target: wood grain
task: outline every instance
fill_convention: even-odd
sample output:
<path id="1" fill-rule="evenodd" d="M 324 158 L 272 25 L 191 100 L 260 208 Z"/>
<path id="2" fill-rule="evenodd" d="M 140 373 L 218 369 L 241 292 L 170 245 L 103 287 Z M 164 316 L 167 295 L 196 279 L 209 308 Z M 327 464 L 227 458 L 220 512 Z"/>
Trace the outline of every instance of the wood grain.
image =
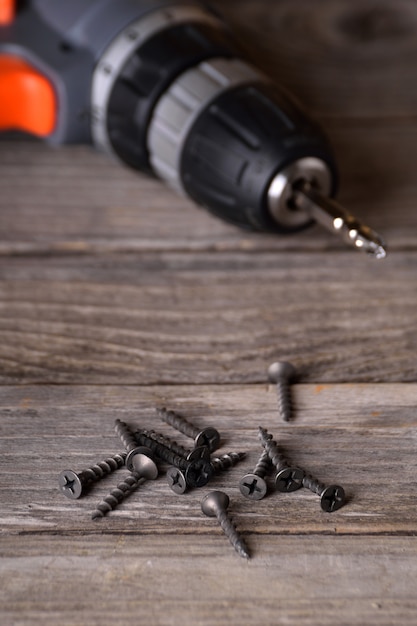
<path id="1" fill-rule="evenodd" d="M 138 619 L 148 624 L 169 626 L 196 623 L 206 626 L 227 625 L 231 623 L 251 624 L 317 624 L 346 626 L 368 624 L 390 625 L 397 623 L 413 626 L 417 605 L 414 582 L 416 574 L 416 542 L 408 538 L 363 537 L 354 541 L 347 537 L 262 537 L 263 556 L 246 563 L 229 553 L 222 536 L 203 536 L 198 543 L 190 537 L 179 536 L 170 544 L 165 537 L 128 536 L 116 534 L 110 537 L 40 537 L 35 549 L 29 537 L 21 537 L 16 548 L 6 550 L 3 560 L 0 595 L 8 623 L 53 625 L 64 618 L 65 624 L 109 624 L 122 625 Z M 23 567 L 27 574 L 22 578 Z"/>
<path id="2" fill-rule="evenodd" d="M 330 258 L 295 252 L 259 254 L 229 253 L 116 255 L 89 257 L 43 257 L 4 259 L 0 268 L 0 379 L 3 383 L 12 382 L 156 383 L 209 383 L 262 382 L 266 380 L 266 368 L 275 359 L 291 359 L 299 370 L 301 381 L 347 382 L 352 381 L 415 381 L 417 376 L 415 359 L 417 291 L 414 287 L 417 261 L 416 253 L 394 253 L 384 262 L 370 262 L 359 255 L 340 253 Z"/>

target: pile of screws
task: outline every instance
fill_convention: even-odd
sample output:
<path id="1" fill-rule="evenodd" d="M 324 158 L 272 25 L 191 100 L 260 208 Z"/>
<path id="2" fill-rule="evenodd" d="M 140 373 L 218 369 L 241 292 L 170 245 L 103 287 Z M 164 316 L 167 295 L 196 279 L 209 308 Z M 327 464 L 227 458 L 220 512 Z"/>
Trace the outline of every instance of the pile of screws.
<path id="1" fill-rule="evenodd" d="M 157 412 L 162 420 L 194 441 L 194 447 L 188 450 L 161 433 L 141 429 L 134 431 L 124 422 L 119 419 L 115 420 L 115 430 L 126 449 L 78 473 L 71 470 L 63 470 L 59 476 L 59 486 L 62 493 L 70 499 L 77 499 L 86 493 L 88 486 L 122 467 L 129 469 L 129 475 L 102 500 L 97 505 L 92 514 L 92 520 L 99 520 L 121 502 L 145 480 L 155 480 L 159 473 L 157 462 L 164 462 L 170 465 L 166 473 L 168 486 L 177 494 L 183 494 L 186 490 L 203 487 L 216 475 L 229 469 L 245 458 L 245 452 L 231 452 L 218 456 L 211 456 L 220 444 L 220 436 L 217 430 L 211 427 L 200 430 L 176 412 L 161 408 Z M 264 449 L 254 469 L 240 480 L 239 488 L 242 495 L 253 500 L 261 500 L 269 490 L 265 479 L 270 473 L 275 472 L 274 484 L 277 491 L 289 493 L 304 487 L 319 495 L 322 509 L 327 512 L 334 512 L 346 502 L 343 488 L 337 485 L 325 486 L 306 471 L 289 464 L 271 435 L 264 428 L 259 427 L 259 438 Z M 244 558 L 249 558 L 249 552 L 243 540 L 237 532 L 227 512 L 229 497 L 223 491 L 211 491 L 201 500 L 201 510 L 207 516 L 216 517 L 223 530 L 237 552 Z M 287 362 L 273 363 L 268 370 L 270 381 L 277 385 L 279 411 L 286 422 L 291 419 L 291 403 L 289 381 L 295 374 L 293 366 Z"/>

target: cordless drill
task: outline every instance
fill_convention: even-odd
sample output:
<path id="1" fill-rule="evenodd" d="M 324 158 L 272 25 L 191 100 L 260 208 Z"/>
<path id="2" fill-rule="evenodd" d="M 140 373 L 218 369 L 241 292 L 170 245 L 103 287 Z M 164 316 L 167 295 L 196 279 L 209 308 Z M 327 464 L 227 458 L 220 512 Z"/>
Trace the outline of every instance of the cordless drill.
<path id="1" fill-rule="evenodd" d="M 243 228 L 285 234 L 300 230 L 317 221 L 343 237 L 350 244 L 378 258 L 386 256 L 384 245 L 378 234 L 358 221 L 332 199 L 336 189 L 336 167 L 329 144 L 319 127 L 309 119 L 286 91 L 277 87 L 259 71 L 242 60 L 227 26 L 209 7 L 185 1 L 149 0 L 0 0 L 0 129 L 18 129 L 44 138 L 52 144 L 91 143 L 133 168 L 154 174 L 216 215 Z"/>

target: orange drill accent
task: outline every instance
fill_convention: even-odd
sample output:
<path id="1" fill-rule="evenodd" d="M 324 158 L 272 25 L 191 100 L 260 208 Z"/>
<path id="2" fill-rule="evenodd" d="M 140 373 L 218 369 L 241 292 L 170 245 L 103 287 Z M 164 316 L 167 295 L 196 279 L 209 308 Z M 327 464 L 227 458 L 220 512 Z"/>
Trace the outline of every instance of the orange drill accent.
<path id="1" fill-rule="evenodd" d="M 56 95 L 53 87 L 46 77 L 41 74 L 27 62 L 20 58 L 8 55 L 0 55 L 0 130 L 22 130 L 40 136 L 46 136 L 52 133 L 56 124 L 57 110 Z"/>
<path id="2" fill-rule="evenodd" d="M 0 0 L 0 26 L 10 24 L 13 20 L 15 16 L 15 8 L 16 0 Z"/>

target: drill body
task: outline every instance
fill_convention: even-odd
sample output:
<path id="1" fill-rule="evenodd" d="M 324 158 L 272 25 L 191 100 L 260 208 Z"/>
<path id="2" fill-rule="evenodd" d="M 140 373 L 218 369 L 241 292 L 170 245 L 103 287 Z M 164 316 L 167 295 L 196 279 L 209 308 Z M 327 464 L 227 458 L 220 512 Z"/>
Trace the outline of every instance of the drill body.
<path id="1" fill-rule="evenodd" d="M 337 175 L 331 149 L 320 128 L 309 119 L 288 93 L 276 86 L 258 70 L 243 60 L 228 28 L 210 8 L 193 2 L 162 0 L 27 0 L 21 3 L 5 0 L 10 9 L 8 17 L 0 14 L 0 129 L 16 128 L 38 135 L 53 144 L 91 143 L 132 167 L 156 175 L 218 216 L 243 228 L 280 233 L 295 232 L 313 222 L 311 210 L 298 210 L 294 197 L 295 190 L 301 181 L 327 198 L 335 193 Z M 298 187 L 305 201 L 308 191 Z"/>

